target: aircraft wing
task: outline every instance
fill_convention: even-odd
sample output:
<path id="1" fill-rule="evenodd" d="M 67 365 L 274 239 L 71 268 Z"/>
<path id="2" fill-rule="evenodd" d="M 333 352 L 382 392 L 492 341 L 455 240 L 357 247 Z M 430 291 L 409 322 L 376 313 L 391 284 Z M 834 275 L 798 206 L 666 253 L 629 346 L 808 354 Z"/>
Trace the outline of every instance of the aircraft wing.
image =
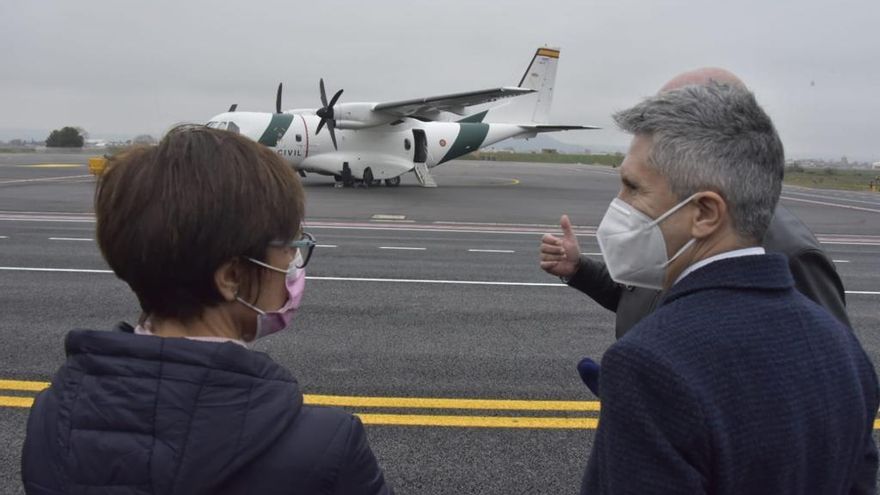
<path id="1" fill-rule="evenodd" d="M 498 100 L 535 92 L 533 89 L 514 87 L 501 87 L 496 88 L 406 100 L 378 103 L 373 107 L 373 111 L 386 113 L 400 117 L 415 116 L 435 116 L 438 112 L 445 111 L 460 114 L 465 114 L 465 107 L 493 102 Z"/>

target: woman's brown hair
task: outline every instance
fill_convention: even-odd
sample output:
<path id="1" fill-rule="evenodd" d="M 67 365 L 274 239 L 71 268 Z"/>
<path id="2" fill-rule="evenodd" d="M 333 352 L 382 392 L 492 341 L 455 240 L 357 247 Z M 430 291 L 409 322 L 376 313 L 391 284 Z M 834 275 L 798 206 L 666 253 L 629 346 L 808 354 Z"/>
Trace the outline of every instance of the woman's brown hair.
<path id="1" fill-rule="evenodd" d="M 223 263 L 244 255 L 263 260 L 269 243 L 275 240 L 290 241 L 298 233 L 304 214 L 304 193 L 297 174 L 269 149 L 235 133 L 193 125 L 175 127 L 157 145 L 131 148 L 109 159 L 107 170 L 98 182 L 95 197 L 97 240 L 103 256 L 118 277 L 128 283 L 137 296 L 145 315 L 186 321 L 201 315 L 203 309 L 224 301 L 215 284 L 214 274 Z"/>

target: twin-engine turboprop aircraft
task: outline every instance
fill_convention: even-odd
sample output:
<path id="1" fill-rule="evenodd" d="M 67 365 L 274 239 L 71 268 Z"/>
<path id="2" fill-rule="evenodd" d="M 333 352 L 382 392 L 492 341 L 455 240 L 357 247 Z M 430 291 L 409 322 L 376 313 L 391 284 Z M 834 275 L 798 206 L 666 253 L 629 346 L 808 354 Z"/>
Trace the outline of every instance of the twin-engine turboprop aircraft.
<path id="1" fill-rule="evenodd" d="M 281 84 L 276 97 L 276 112 L 236 112 L 237 105 L 211 119 L 207 126 L 238 132 L 273 149 L 305 177 L 306 172 L 334 176 L 338 182 L 348 186 L 353 184 L 378 185 L 382 179 L 387 186 L 399 186 L 401 175 L 413 171 L 422 187 L 437 187 L 428 169 L 504 139 L 535 137 L 538 133 L 598 128 L 590 125 L 547 125 L 552 99 L 559 54 L 556 48 L 538 48 L 518 86 L 497 88 L 406 100 L 378 103 L 353 102 L 340 104 L 341 88 L 328 102 L 322 78 L 319 85 L 322 107 L 318 109 L 281 110 Z"/>

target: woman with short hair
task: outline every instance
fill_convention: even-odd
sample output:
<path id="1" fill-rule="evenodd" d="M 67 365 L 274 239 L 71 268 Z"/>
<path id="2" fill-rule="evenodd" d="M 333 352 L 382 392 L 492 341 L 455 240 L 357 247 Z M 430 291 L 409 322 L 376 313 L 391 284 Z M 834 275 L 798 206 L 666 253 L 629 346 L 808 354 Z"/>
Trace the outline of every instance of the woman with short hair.
<path id="1" fill-rule="evenodd" d="M 120 323 L 114 331 L 72 330 L 66 338 L 67 359 L 48 388 L 38 396 L 30 414 L 22 460 L 22 475 L 27 493 L 269 494 L 316 493 L 390 494 L 359 419 L 341 410 L 305 405 L 295 377 L 265 354 L 247 349 L 247 344 L 288 327 L 299 307 L 305 284 L 305 269 L 315 245 L 314 238 L 303 231 L 304 193 L 297 176 L 273 151 L 234 133 L 197 126 L 180 126 L 169 132 L 157 146 L 133 148 L 112 158 L 98 184 L 95 197 L 98 245 L 114 273 L 131 287 L 144 313 L 136 328 Z"/>

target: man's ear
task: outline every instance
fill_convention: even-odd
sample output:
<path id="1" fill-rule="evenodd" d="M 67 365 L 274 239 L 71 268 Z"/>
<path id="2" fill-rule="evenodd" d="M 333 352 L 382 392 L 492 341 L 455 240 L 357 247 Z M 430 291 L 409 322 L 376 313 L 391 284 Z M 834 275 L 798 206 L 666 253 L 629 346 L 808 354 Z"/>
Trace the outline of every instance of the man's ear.
<path id="1" fill-rule="evenodd" d="M 691 234 L 693 238 L 702 239 L 708 237 L 722 228 L 728 221 L 728 210 L 726 202 L 719 194 L 713 191 L 706 191 L 697 196 L 693 200 L 697 207 L 697 211 L 692 228 Z"/>
<path id="2" fill-rule="evenodd" d="M 222 264 L 214 273 L 214 281 L 218 292 L 222 295 L 223 299 L 229 302 L 234 301 L 238 293 L 242 280 L 242 266 L 238 259 L 232 259 Z"/>

